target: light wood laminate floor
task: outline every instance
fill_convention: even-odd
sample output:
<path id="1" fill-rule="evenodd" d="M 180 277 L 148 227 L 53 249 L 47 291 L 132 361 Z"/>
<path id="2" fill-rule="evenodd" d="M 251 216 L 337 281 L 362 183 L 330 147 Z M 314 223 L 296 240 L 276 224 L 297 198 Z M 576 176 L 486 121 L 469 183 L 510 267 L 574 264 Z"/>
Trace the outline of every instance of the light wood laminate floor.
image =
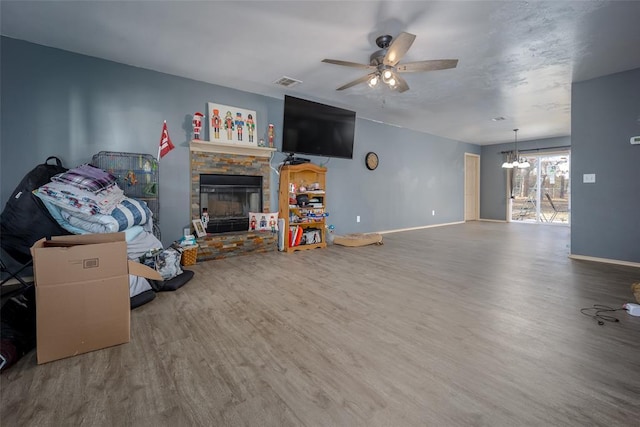
<path id="1" fill-rule="evenodd" d="M 33 351 L 1 376 L 1 425 L 6 426 L 189 426 L 593 426 L 640 426 L 640 320 L 620 311 L 616 315 L 621 321 L 600 326 L 579 310 L 600 303 L 618 307 L 633 300 L 629 284 L 640 279 L 640 269 L 568 259 L 570 228 L 479 222 L 384 235 L 384 245 L 353 248 L 335 246 L 292 254 L 272 253 L 206 262 L 193 267 L 197 276 L 178 292 L 159 294 L 154 301 L 131 312 L 131 343 L 38 366 Z"/>

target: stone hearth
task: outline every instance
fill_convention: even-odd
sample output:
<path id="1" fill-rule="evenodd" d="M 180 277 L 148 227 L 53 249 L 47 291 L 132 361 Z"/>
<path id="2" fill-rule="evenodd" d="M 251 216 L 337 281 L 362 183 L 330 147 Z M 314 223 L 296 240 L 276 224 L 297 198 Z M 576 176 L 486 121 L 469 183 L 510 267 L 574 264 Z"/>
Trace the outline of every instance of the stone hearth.
<path id="1" fill-rule="evenodd" d="M 199 245 L 197 257 L 197 261 L 212 260 L 226 258 L 232 256 L 274 251 L 277 249 L 277 235 L 269 231 L 251 232 L 234 232 L 214 234 L 209 234 L 205 237 L 197 239 Z"/>

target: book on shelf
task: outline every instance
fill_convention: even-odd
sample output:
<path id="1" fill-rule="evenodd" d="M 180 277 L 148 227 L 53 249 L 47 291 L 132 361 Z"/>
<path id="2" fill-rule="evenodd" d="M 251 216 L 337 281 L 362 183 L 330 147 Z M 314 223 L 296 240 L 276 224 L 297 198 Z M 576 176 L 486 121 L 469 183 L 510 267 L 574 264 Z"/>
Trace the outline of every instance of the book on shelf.
<path id="1" fill-rule="evenodd" d="M 295 237 L 298 226 L 290 226 L 289 229 L 289 240 L 288 245 L 289 247 L 293 247 L 295 242 Z"/>
<path id="2" fill-rule="evenodd" d="M 295 226 L 290 227 L 289 246 L 290 247 L 299 246 L 302 239 L 303 233 L 303 228 L 297 225 Z"/>
<path id="3" fill-rule="evenodd" d="M 298 226 L 297 225 L 295 244 L 295 246 L 299 246 L 302 239 L 303 233 L 303 228 Z"/>

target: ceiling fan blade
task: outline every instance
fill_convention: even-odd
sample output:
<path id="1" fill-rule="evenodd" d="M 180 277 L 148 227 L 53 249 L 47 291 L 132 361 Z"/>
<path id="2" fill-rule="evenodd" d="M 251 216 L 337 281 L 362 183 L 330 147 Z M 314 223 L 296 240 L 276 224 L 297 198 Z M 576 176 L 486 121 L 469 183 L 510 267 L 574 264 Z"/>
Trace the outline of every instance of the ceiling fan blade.
<path id="1" fill-rule="evenodd" d="M 388 49 L 383 62 L 385 65 L 394 66 L 402 59 L 413 43 L 416 37 L 414 34 L 403 32 L 396 36 L 393 40 L 391 44 Z"/>
<path id="2" fill-rule="evenodd" d="M 356 68 L 369 69 L 374 69 L 375 67 L 367 64 L 363 64 L 352 62 L 339 60 L 329 59 L 323 59 L 321 62 L 350 67 Z"/>
<path id="3" fill-rule="evenodd" d="M 445 59 L 441 60 L 429 60 L 413 62 L 401 64 L 396 66 L 396 70 L 400 73 L 413 72 L 418 72 L 439 70 L 455 68 L 457 66 L 458 60 L 456 59 Z"/>
<path id="4" fill-rule="evenodd" d="M 336 89 L 338 91 L 346 89 L 361 83 L 367 82 L 374 74 L 373 73 L 364 76 L 346 84 Z"/>
<path id="5" fill-rule="evenodd" d="M 394 76 L 397 82 L 397 83 L 394 89 L 395 90 L 400 93 L 401 93 L 409 89 L 409 87 L 405 79 L 400 76 L 396 74 L 395 76 Z"/>

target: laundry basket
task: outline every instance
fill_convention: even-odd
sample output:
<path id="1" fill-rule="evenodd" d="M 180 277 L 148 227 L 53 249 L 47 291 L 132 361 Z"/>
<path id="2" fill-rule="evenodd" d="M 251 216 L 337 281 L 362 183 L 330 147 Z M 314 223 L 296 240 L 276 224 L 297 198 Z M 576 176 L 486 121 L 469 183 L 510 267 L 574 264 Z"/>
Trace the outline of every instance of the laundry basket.
<path id="1" fill-rule="evenodd" d="M 181 265 L 186 266 L 194 265 L 196 264 L 198 249 L 198 245 L 190 247 L 182 247 Z"/>

